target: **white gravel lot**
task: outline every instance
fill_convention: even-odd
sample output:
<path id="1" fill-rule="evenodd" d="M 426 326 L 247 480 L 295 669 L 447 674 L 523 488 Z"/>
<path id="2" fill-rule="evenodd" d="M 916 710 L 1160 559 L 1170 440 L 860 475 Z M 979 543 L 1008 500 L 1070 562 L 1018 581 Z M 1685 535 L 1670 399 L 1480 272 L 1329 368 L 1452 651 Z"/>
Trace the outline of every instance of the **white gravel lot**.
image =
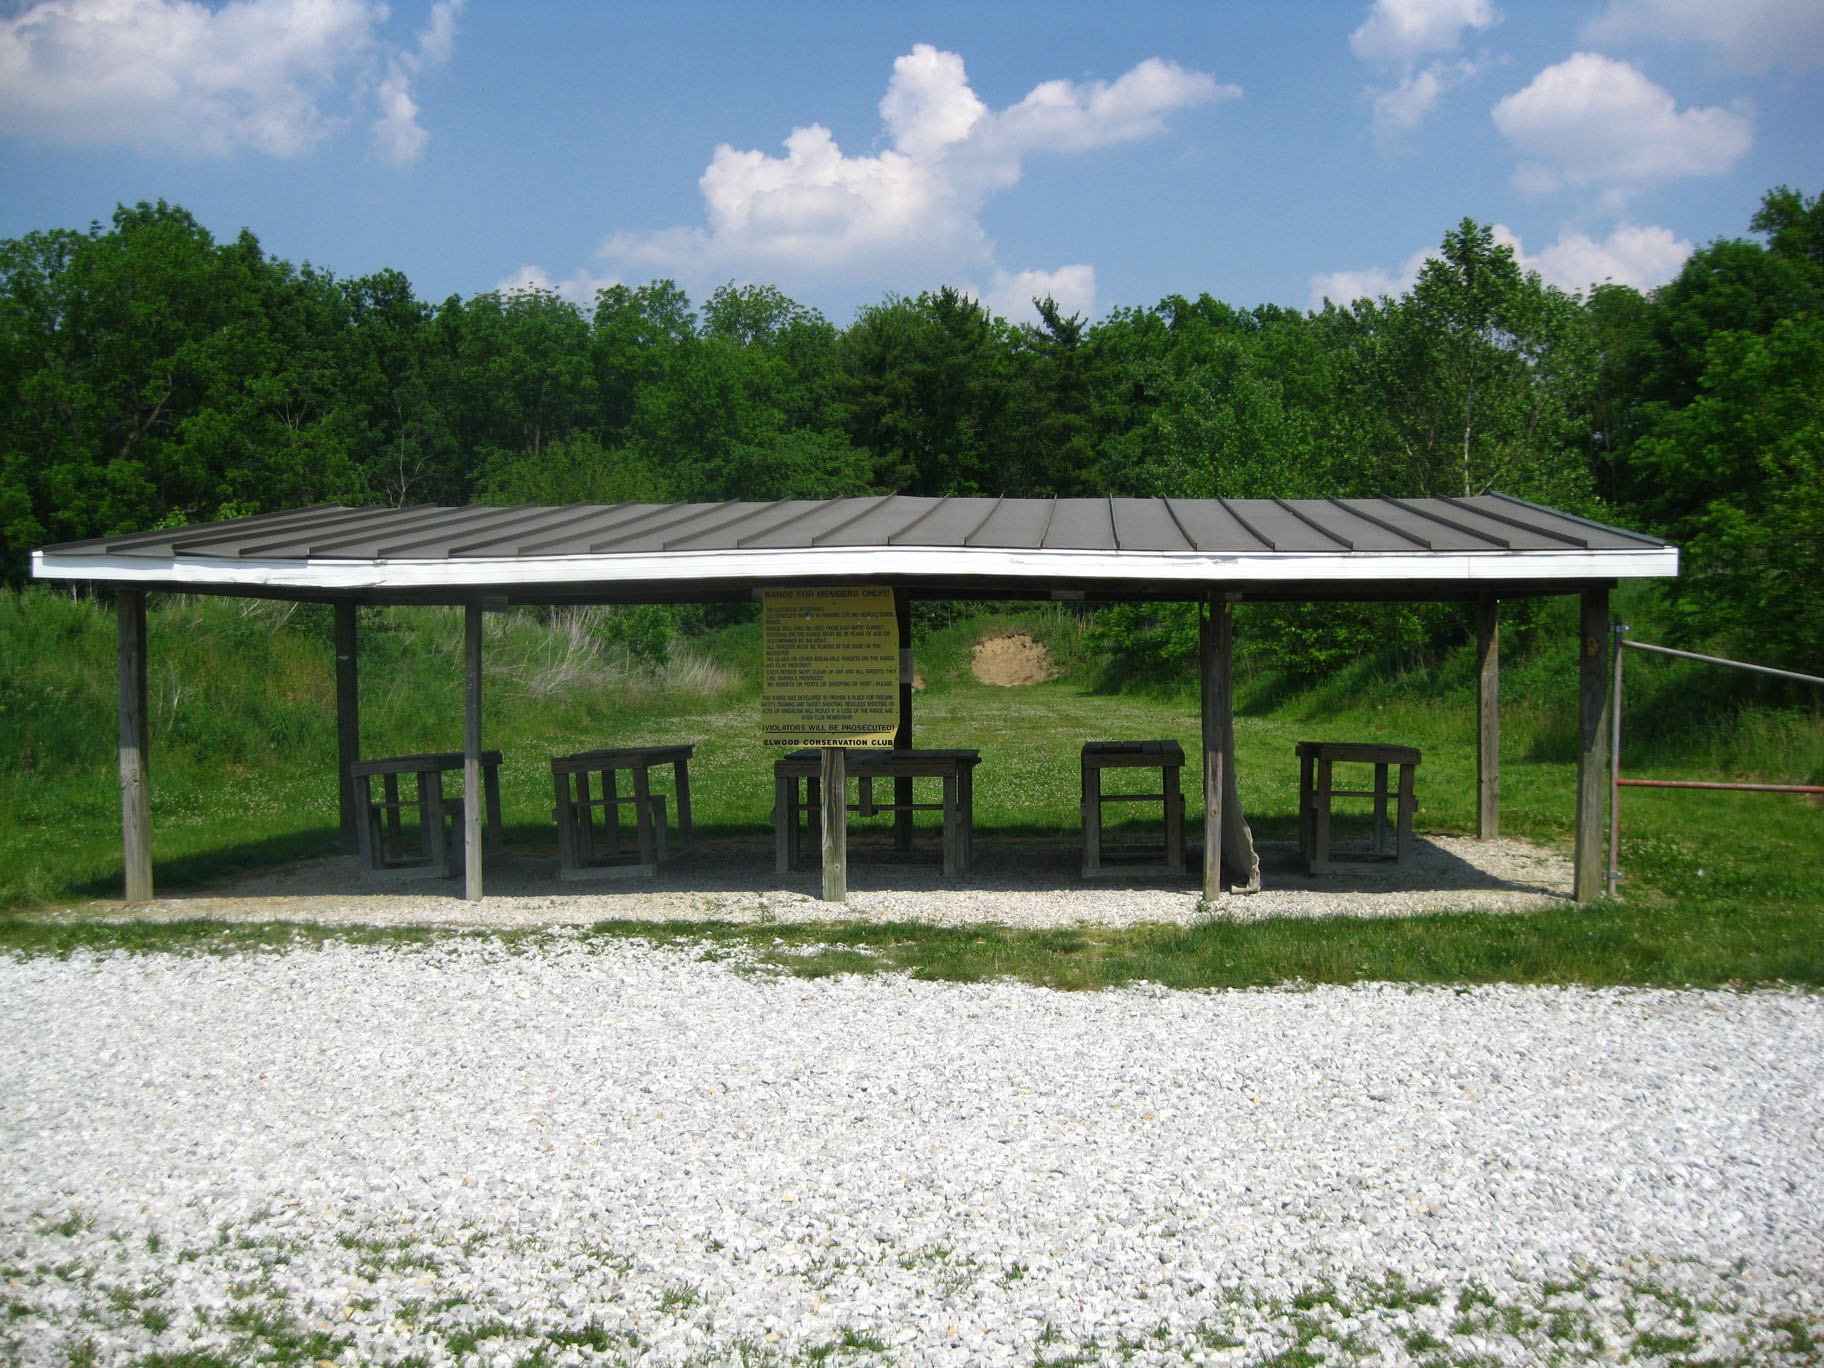
<path id="1" fill-rule="evenodd" d="M 187 1363 L 1118 1364 L 1677 1362 L 1817 1364 L 1824 1334 L 1824 998 L 1809 993 L 1357 988 L 1246 992 L 1131 990 L 1071 995 L 1011 984 L 944 986 L 892 976 L 797 980 L 724 956 L 559 930 L 517 944 L 474 938 L 223 955 L 91 954 L 0 961 L 0 1360 L 26 1365 Z"/>

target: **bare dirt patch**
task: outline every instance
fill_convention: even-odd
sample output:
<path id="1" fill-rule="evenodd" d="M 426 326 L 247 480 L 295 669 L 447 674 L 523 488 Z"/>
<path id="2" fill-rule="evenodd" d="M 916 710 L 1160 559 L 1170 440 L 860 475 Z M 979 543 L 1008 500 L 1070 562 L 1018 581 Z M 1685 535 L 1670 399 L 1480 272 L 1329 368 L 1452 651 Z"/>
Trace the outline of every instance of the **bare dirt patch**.
<path id="1" fill-rule="evenodd" d="M 1055 677 L 1057 670 L 1045 645 L 1025 632 L 1012 632 L 980 641 L 973 648 L 972 672 L 976 680 L 985 684 L 1008 687 L 1041 683 Z"/>

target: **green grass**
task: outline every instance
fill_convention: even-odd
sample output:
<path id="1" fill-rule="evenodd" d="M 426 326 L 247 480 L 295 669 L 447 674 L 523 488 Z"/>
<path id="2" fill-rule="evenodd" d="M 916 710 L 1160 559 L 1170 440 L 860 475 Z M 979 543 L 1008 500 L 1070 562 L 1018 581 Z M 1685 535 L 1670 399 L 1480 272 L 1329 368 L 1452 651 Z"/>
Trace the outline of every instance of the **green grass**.
<path id="1" fill-rule="evenodd" d="M 1076 989 L 1146 980 L 1180 988 L 1333 982 L 1704 984 L 1824 983 L 1824 806 L 1786 795 L 1630 790 L 1623 796 L 1620 898 L 1526 915 L 1439 915 L 1389 921 L 1285 921 L 1041 932 L 920 926 L 602 927 L 595 933 L 748 944 L 753 955 L 801 975 L 892 969 L 954 981 L 1005 976 Z M 153 601 L 151 706 L 155 882 L 162 891 L 199 890 L 235 874 L 335 850 L 333 654 L 326 610 L 234 601 L 167 599 Z M 95 604 L 33 590 L 0 595 L 0 751 L 15 759 L 0 777 L 0 948 L 54 954 L 86 947 L 187 951 L 279 949 L 326 938 L 422 941 L 428 931 L 101 921 L 121 882 L 111 613 Z M 503 806 L 511 846 L 552 855 L 548 757 L 565 751 L 646 741 L 694 741 L 693 806 L 704 839 L 767 833 L 772 755 L 759 744 L 753 676 L 759 637 L 753 623 L 729 623 L 656 667 L 629 659 L 600 611 L 489 615 L 484 717 L 486 743 L 503 750 Z M 1201 820 L 1196 697 L 1097 693 L 1078 618 L 1050 608 L 938 623 L 917 645 L 927 686 L 914 701 L 915 744 L 980 748 L 975 817 L 982 840 L 1068 837 L 1078 826 L 1077 745 L 1084 739 L 1174 737 L 1184 744 L 1191 823 Z M 1422 674 L 1384 675 L 1368 660 L 1310 687 L 1262 673 L 1239 683 L 1236 728 L 1243 806 L 1262 839 L 1292 838 L 1298 740 L 1381 740 L 1421 746 L 1419 829 L 1462 834 L 1475 829 L 1474 715 L 1463 651 Z M 1677 674 L 1632 674 L 1623 761 L 1629 775 L 1815 782 L 1824 774 L 1824 719 L 1807 708 L 1717 702 L 1673 729 L 1663 719 L 1684 706 Z M 456 748 L 461 737 L 460 615 L 450 609 L 363 611 L 362 713 L 365 754 Z M 1502 832 L 1567 849 L 1574 811 L 1573 663 L 1568 642 L 1540 629 L 1551 649 L 1510 659 L 1503 685 Z M 968 679 L 968 648 L 983 634 L 1024 629 L 1052 643 L 1069 672 L 1046 685 L 1000 690 Z"/>

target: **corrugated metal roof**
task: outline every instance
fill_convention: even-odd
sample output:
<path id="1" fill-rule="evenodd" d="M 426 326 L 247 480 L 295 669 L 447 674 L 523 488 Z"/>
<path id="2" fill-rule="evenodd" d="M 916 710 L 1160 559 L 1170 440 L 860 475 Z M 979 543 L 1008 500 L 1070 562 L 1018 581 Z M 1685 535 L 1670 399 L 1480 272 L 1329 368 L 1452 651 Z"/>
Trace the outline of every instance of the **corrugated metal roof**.
<path id="1" fill-rule="evenodd" d="M 951 585 L 976 578 L 1001 584 L 1272 584 L 1288 594 L 1301 585 L 1380 587 L 1610 578 L 1676 573 L 1676 551 L 1658 540 L 1496 493 L 1472 498 L 1278 500 L 936 498 L 881 496 L 830 500 L 545 507 L 315 507 L 243 519 L 61 544 L 33 553 L 36 575 L 216 589 L 448 592 L 564 585 L 626 596 L 669 581 L 721 585 L 774 583 L 835 575 Z"/>

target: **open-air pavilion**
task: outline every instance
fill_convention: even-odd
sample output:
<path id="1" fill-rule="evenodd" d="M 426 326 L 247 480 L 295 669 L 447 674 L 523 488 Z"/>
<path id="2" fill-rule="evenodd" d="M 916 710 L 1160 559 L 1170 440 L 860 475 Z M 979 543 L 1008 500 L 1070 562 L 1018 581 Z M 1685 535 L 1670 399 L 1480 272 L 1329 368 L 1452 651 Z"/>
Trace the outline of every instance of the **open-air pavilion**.
<path id="1" fill-rule="evenodd" d="M 849 586 L 891 588 L 897 605 L 901 667 L 898 748 L 912 746 L 910 601 L 1030 598 L 1088 602 L 1181 601 L 1202 604 L 1203 891 L 1211 899 L 1221 893 L 1225 804 L 1233 805 L 1230 669 L 1233 604 L 1243 601 L 1470 601 L 1479 605 L 1478 834 L 1498 833 L 1498 602 L 1515 596 L 1578 595 L 1579 734 L 1574 893 L 1582 901 L 1601 891 L 1610 590 L 1622 579 L 1676 575 L 1678 552 L 1661 541 L 1497 493 L 1467 498 L 1302 500 L 929 498 L 894 495 L 833 500 L 549 507 L 322 507 L 54 545 L 32 553 L 36 578 L 90 582 L 115 594 L 119 626 L 119 742 L 126 900 L 152 898 L 146 692 L 146 593 L 155 590 L 331 603 L 335 607 L 339 740 L 336 767 L 345 848 L 353 849 L 358 821 L 350 775 L 359 758 L 356 610 L 360 605 L 439 604 L 465 608 L 464 871 L 466 897 L 483 896 L 482 613 L 523 605 L 750 601 L 764 590 Z"/>

